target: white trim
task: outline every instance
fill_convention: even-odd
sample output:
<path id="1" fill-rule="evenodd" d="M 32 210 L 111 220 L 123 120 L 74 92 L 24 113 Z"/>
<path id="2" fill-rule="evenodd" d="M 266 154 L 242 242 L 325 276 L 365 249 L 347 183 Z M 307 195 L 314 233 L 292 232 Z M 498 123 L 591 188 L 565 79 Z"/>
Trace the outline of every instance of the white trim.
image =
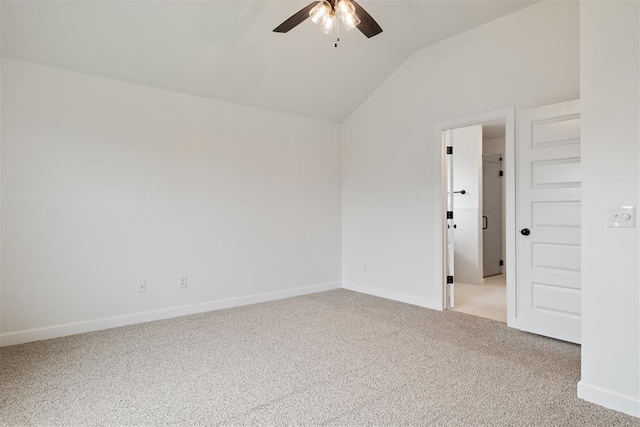
<path id="1" fill-rule="evenodd" d="M 58 325 L 22 331 L 0 334 L 0 347 L 90 332 L 141 323 L 218 310 L 298 296 L 316 293 L 341 288 L 341 282 L 326 283 L 272 292 L 256 294 L 242 297 L 224 299 L 202 303 L 187 305 L 131 314 Z"/>
<path id="2" fill-rule="evenodd" d="M 582 380 L 578 382 L 577 392 L 578 397 L 586 401 L 600 405 L 636 417 L 640 417 L 640 397 L 627 395 L 603 388 L 587 384 Z"/>
<path id="3" fill-rule="evenodd" d="M 410 295 L 381 289 L 351 282 L 343 282 L 343 288 L 349 290 L 361 293 L 396 301 L 436 310 L 442 310 L 441 302 L 436 299 L 424 298 L 417 297 Z"/>
<path id="4" fill-rule="evenodd" d="M 443 310 L 446 306 L 446 279 L 445 274 L 446 232 L 446 205 L 445 201 L 446 193 L 446 185 L 444 165 L 444 147 L 442 133 L 447 130 L 498 121 L 505 121 L 505 156 L 504 154 L 506 221 L 506 260 L 505 267 L 507 295 L 507 322 L 508 326 L 517 328 L 516 307 L 517 307 L 516 292 L 516 191 L 515 161 L 516 157 L 515 130 L 515 106 L 478 114 L 435 123 L 434 140 L 442 154 L 440 169 L 442 197 L 438 199 L 436 207 L 437 211 L 435 223 L 436 235 L 440 234 L 443 238 L 435 241 L 436 247 L 435 253 L 439 258 L 435 261 L 440 268 L 436 269 L 434 279 L 436 283 L 443 283 L 438 289 L 439 309 Z"/>

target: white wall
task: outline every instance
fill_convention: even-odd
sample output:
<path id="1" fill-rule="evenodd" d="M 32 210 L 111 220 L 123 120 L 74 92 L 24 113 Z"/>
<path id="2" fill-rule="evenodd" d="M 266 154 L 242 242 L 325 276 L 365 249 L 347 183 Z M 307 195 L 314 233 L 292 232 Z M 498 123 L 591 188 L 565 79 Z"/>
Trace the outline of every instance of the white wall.
<path id="1" fill-rule="evenodd" d="M 517 110 L 579 98 L 579 4 L 575 2 L 542 2 L 416 52 L 346 121 L 343 127 L 343 282 L 346 287 L 440 309 L 442 302 L 438 296 L 442 285 L 442 236 L 441 163 L 440 148 L 434 140 L 434 123 L 515 105 Z M 367 263 L 367 271 L 363 271 L 362 264 Z"/>
<path id="2" fill-rule="evenodd" d="M 5 344 L 285 296 L 340 286 L 341 262 L 341 198 L 340 125 L 239 106 L 11 60 L 2 60 L 2 272 L 1 341 Z M 188 289 L 178 289 L 179 276 L 188 275 Z M 137 293 L 137 281 L 147 280 L 147 293 Z"/>
<path id="3" fill-rule="evenodd" d="M 505 137 L 499 138 L 483 139 L 483 151 L 496 154 L 500 154 L 505 155 Z"/>
<path id="4" fill-rule="evenodd" d="M 457 226 L 454 230 L 454 281 L 476 284 L 483 284 L 483 255 L 481 235 L 482 167 L 481 153 L 482 149 L 482 126 L 476 125 L 450 131 L 450 144 L 453 148 L 453 159 L 454 191 L 465 190 L 465 194 L 454 193 L 454 222 Z"/>
<path id="5" fill-rule="evenodd" d="M 640 304 L 639 282 L 640 237 L 637 229 L 607 229 L 607 205 L 638 205 L 640 188 L 638 168 L 640 152 L 640 2 L 598 2 L 586 1 L 581 4 L 582 180 L 582 227 L 582 377 L 578 389 L 579 395 L 587 400 L 635 415 L 640 417 Z"/>

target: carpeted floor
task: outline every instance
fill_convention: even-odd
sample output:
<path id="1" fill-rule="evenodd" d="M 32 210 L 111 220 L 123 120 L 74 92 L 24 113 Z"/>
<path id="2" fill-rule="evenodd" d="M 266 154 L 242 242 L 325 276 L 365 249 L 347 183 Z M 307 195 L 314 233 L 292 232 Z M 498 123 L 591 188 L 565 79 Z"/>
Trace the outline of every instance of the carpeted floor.
<path id="1" fill-rule="evenodd" d="M 236 425 L 333 424 L 422 425 L 595 426 L 640 425 L 640 420 L 578 400 L 575 393 L 580 369 L 580 347 L 514 330 L 501 323 L 454 312 L 439 312 L 338 289 L 318 294 L 0 349 L 0 425 Z"/>

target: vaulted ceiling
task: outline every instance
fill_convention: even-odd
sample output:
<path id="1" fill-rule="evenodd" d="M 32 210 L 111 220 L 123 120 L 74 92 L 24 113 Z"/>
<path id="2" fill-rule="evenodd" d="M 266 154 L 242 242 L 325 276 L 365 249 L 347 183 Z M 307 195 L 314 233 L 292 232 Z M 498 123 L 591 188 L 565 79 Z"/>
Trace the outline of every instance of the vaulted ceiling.
<path id="1" fill-rule="evenodd" d="M 368 40 L 357 30 L 342 33 L 339 48 L 334 48 L 334 36 L 324 34 L 308 20 L 287 34 L 272 33 L 272 29 L 311 1 L 305 0 L 109 1 L 83 1 L 6 1 L 2 5 L 2 56 L 204 97 L 341 123 L 415 50 L 505 15 L 532 4 L 536 0 L 414 0 L 358 0 L 378 22 L 385 32 Z"/>

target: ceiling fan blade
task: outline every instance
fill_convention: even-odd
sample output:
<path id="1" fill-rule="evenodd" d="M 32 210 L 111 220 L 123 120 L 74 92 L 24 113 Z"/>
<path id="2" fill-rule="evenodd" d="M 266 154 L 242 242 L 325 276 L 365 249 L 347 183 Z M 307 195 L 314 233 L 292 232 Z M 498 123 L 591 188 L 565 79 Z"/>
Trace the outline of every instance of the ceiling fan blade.
<path id="1" fill-rule="evenodd" d="M 315 1 L 310 4 L 293 15 L 273 30 L 273 32 L 286 33 L 301 23 L 309 17 L 309 13 L 311 9 L 319 2 Z"/>
<path id="2" fill-rule="evenodd" d="M 356 15 L 360 18 L 361 22 L 357 27 L 368 39 L 382 32 L 383 30 L 379 25 L 355 0 L 351 0 L 351 2 L 355 7 L 356 11 Z"/>

